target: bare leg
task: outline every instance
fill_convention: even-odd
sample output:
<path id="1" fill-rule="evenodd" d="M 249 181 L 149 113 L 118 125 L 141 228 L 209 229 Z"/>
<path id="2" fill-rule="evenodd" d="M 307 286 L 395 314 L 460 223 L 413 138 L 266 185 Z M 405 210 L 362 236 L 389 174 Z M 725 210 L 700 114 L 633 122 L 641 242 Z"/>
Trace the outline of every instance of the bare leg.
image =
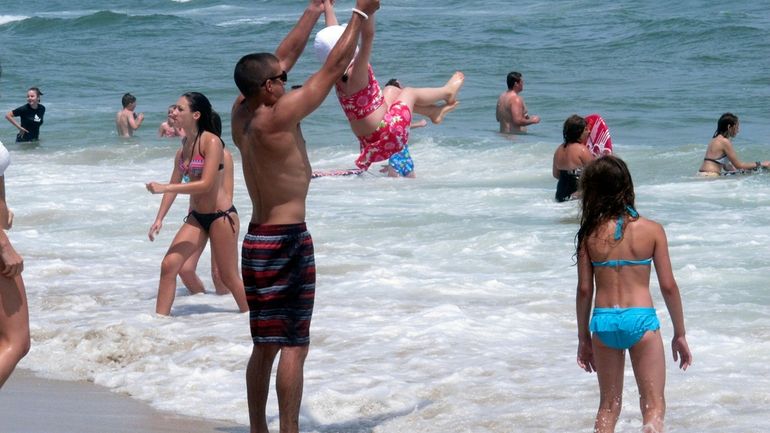
<path id="1" fill-rule="evenodd" d="M 436 105 L 430 105 L 426 106 L 416 105 L 413 108 L 413 112 L 427 117 L 431 119 L 432 123 L 437 124 L 442 123 L 444 116 L 455 109 L 456 109 L 459 104 L 459 100 L 451 104 L 445 104 L 440 106 Z"/>
<path id="2" fill-rule="evenodd" d="M 205 293 L 205 287 L 202 281 L 197 275 L 196 270 L 201 254 L 205 248 L 206 242 L 204 242 L 199 249 L 190 256 L 189 259 L 185 261 L 179 273 L 179 277 L 184 285 L 191 294 Z"/>
<path id="3" fill-rule="evenodd" d="M 250 423 L 250 433 L 269 433 L 266 418 L 266 406 L 268 395 L 273 361 L 279 349 L 278 345 L 254 345 L 250 359 L 248 363 L 246 373 L 247 391 L 247 395 Z"/>
<path id="4" fill-rule="evenodd" d="M 595 422 L 594 433 L 613 433 L 620 413 L 622 401 L 623 378 L 625 358 L 625 351 L 611 348 L 604 345 L 598 337 L 594 336 L 592 340 L 596 370 L 600 389 L 600 403 Z"/>
<path id="5" fill-rule="evenodd" d="M 383 96 L 387 107 L 400 100 L 410 106 L 413 112 L 427 117 L 431 119 L 432 123 L 439 124 L 443 121 L 444 116 L 456 108 L 459 102 L 448 103 L 439 106 L 434 103 L 428 104 L 420 104 L 414 101 L 413 105 L 409 105 L 411 100 L 408 92 L 406 95 L 408 100 L 404 101 L 401 97 L 404 90 L 394 86 L 386 86 L 383 90 Z M 411 91 L 421 91 L 426 89 L 407 88 Z M 425 125 L 419 124 L 410 126 L 413 128 Z M 458 86 L 457 91 L 460 91 Z"/>
<path id="6" fill-rule="evenodd" d="M 450 105 L 456 102 L 457 95 L 464 82 L 464 75 L 458 70 L 444 86 L 435 88 L 418 88 L 408 87 L 402 90 L 398 98 L 403 103 L 413 110 L 415 106 L 427 106 L 432 105 L 438 102 L 443 101 Z"/>
<path id="7" fill-rule="evenodd" d="M 27 302 L 24 283 L 20 275 L 12 279 L 0 276 L 0 389 L 5 383 L 17 364 L 27 353 L 30 347 L 29 320 Z"/>
<path id="8" fill-rule="evenodd" d="M 232 293 L 230 289 L 223 281 L 217 265 L 215 258 L 212 253 L 211 258 L 211 276 L 213 283 L 215 287 L 215 293 L 218 295 L 226 295 Z"/>
<path id="9" fill-rule="evenodd" d="M 196 223 L 186 223 L 179 229 L 162 262 L 158 293 L 156 304 L 156 314 L 169 315 L 175 297 L 176 287 L 176 278 L 180 270 L 189 257 L 202 247 L 200 246 L 206 241 L 206 236 L 201 227 Z"/>
<path id="10" fill-rule="evenodd" d="M 276 386 L 279 406 L 280 426 L 280 433 L 299 433 L 299 414 L 301 403 L 303 388 L 303 377 L 304 363 L 308 353 L 309 346 L 285 346 L 281 348 L 281 353 L 277 371 Z"/>
<path id="11" fill-rule="evenodd" d="M 211 275 L 213 283 L 215 287 L 216 294 L 220 295 L 224 295 L 232 293 L 231 288 L 226 285 L 222 278 L 221 273 L 215 259 L 213 253 L 211 256 Z M 234 235 L 236 239 L 236 263 L 238 263 L 238 257 L 239 257 L 237 248 L 238 244 L 238 238 L 240 226 L 239 217 L 235 214 L 233 214 L 234 227 L 235 231 Z M 239 279 L 242 286 L 242 280 Z"/>
<path id="12" fill-rule="evenodd" d="M 663 432 L 665 411 L 666 407 L 664 394 L 665 384 L 665 356 L 661 337 L 659 331 L 648 331 L 639 342 L 629 349 L 631 359 L 640 395 L 640 405 L 643 418 L 643 432 L 655 433 Z"/>
<path id="13" fill-rule="evenodd" d="M 245 312 L 249 311 L 248 305 L 242 280 L 241 279 L 239 265 L 239 257 L 237 249 L 237 230 L 233 231 L 233 227 L 239 227 L 239 219 L 237 214 L 231 212 L 230 217 L 234 220 L 232 225 L 228 218 L 219 218 L 212 223 L 209 230 L 211 250 L 211 253 L 215 260 L 223 282 L 230 290 L 238 306 L 240 312 Z"/>

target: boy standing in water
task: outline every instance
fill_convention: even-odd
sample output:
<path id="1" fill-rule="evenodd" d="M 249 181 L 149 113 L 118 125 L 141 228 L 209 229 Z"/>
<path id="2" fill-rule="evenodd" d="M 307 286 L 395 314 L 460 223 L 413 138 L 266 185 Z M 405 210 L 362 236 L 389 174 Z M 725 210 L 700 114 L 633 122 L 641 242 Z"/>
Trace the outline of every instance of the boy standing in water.
<path id="1" fill-rule="evenodd" d="M 129 137 L 133 136 L 133 132 L 140 127 L 144 119 L 144 113 L 135 114 L 136 102 L 136 97 L 127 92 L 122 98 L 122 103 L 123 109 L 116 114 L 116 128 L 118 136 L 123 137 Z"/>
<path id="2" fill-rule="evenodd" d="M 276 379 L 281 433 L 295 433 L 299 431 L 299 414 L 303 385 L 303 369 L 309 346 L 309 331 L 315 292 L 315 269 L 313 243 L 305 224 L 306 199 L 312 172 L 299 122 L 316 109 L 324 100 L 334 84 L 352 60 L 363 23 L 379 8 L 379 0 L 357 0 L 349 25 L 323 66 L 298 89 L 286 92 L 287 75 L 301 54 L 316 23 L 324 11 L 323 0 L 311 0 L 303 15 L 273 54 L 269 53 L 248 54 L 239 60 L 234 70 L 234 80 L 241 93 L 232 106 L 232 137 L 241 154 L 245 180 L 253 206 L 251 222 L 242 247 L 242 272 L 250 313 L 250 327 L 254 346 L 246 371 L 248 405 L 252 433 L 268 433 L 265 411 L 274 359 L 281 352 Z"/>

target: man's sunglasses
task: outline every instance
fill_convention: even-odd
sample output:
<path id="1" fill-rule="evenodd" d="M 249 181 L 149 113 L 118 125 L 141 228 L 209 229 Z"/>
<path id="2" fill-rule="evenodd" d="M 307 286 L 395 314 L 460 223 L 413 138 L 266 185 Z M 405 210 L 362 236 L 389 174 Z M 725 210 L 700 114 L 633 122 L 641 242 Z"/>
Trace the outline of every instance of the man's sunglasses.
<path id="1" fill-rule="evenodd" d="M 283 72 L 279 75 L 267 78 L 261 85 L 262 86 L 263 86 L 269 81 L 279 80 L 283 82 L 284 83 L 286 83 L 288 79 L 288 76 L 286 71 L 281 71 Z"/>

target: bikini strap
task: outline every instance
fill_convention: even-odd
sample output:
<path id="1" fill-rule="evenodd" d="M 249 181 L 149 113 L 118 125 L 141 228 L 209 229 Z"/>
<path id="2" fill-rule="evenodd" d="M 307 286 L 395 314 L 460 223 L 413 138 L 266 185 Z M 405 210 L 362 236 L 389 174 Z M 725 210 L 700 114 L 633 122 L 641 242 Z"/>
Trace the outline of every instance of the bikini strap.
<path id="1" fill-rule="evenodd" d="M 226 218 L 229 222 L 234 234 L 236 231 L 235 222 L 229 213 L 233 212 L 233 207 L 232 207 L 226 211 L 223 211 L 219 209 L 217 209 L 216 213 L 217 217 L 222 217 Z"/>
<path id="2" fill-rule="evenodd" d="M 623 220 L 624 216 L 622 213 L 618 218 L 616 223 L 616 227 L 614 235 L 614 240 L 620 240 L 622 236 Z M 630 206 L 626 206 L 625 209 L 628 214 L 631 218 L 638 218 L 639 216 L 638 212 L 634 208 Z"/>

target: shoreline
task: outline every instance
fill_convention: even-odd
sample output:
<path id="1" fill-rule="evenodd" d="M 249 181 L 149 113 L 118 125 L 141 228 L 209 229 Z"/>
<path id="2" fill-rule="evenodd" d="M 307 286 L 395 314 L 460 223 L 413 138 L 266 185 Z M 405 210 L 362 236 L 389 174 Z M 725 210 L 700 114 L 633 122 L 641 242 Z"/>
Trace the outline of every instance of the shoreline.
<path id="1" fill-rule="evenodd" d="M 157 410 L 147 404 L 122 394 L 115 393 L 104 387 L 85 381 L 65 381 L 40 378 L 27 369 L 16 369 L 0 391 L 0 430 L 4 433 L 213 433 L 249 433 L 249 427 L 231 423 L 184 416 Z"/>

